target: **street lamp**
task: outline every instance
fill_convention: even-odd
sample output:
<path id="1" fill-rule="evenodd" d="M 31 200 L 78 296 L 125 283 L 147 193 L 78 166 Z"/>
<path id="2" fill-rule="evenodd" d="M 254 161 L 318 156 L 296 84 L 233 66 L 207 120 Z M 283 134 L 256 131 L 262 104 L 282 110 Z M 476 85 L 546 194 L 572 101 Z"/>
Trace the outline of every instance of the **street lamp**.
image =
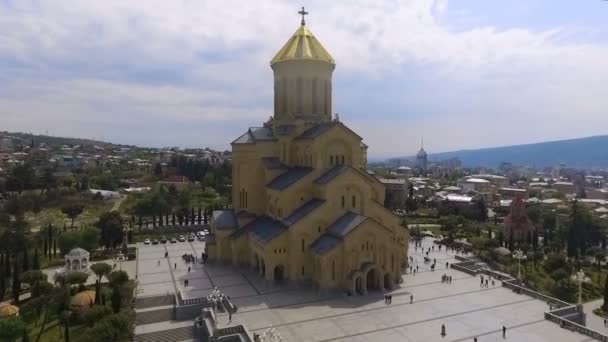
<path id="1" fill-rule="evenodd" d="M 513 258 L 517 259 L 518 261 L 518 276 L 517 276 L 520 283 L 521 283 L 521 261 L 527 259 L 527 257 L 520 248 L 513 253 Z"/>
<path id="2" fill-rule="evenodd" d="M 579 271 L 571 276 L 572 280 L 578 283 L 578 304 L 582 304 L 582 284 L 586 282 L 589 282 L 591 280 L 584 274 L 583 270 L 579 270 Z"/>

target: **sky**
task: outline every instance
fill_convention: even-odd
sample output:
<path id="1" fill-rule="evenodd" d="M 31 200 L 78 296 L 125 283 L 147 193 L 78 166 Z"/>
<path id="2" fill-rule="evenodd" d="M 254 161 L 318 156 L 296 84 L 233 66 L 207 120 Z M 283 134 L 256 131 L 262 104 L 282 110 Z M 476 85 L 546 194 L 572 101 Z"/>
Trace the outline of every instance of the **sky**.
<path id="1" fill-rule="evenodd" d="M 0 130 L 100 139 L 113 142 L 146 146 L 210 147 L 223 150 L 250 126 L 258 126 L 273 113 L 271 59 L 299 26 L 299 7 L 306 5 L 308 27 L 335 58 L 333 112 L 340 114 L 341 120 L 364 138 L 371 158 L 410 155 L 419 149 L 422 136 L 428 153 L 507 145 L 608 134 L 608 0 L 349 0 L 299 2 L 288 0 L 140 0 L 0 0 Z"/>

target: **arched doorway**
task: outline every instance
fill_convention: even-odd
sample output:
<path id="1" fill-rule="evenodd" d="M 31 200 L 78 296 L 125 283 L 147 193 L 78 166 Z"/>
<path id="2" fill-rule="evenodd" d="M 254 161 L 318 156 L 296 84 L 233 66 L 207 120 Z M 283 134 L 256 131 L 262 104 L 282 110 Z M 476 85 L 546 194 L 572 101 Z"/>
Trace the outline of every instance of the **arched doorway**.
<path id="1" fill-rule="evenodd" d="M 384 276 L 384 287 L 387 291 L 388 290 L 392 289 L 392 283 L 391 278 L 389 273 L 387 271 Z"/>
<path id="2" fill-rule="evenodd" d="M 256 271 L 259 271 L 260 267 L 260 262 L 257 254 L 254 253 L 253 262 L 253 266 Z"/>
<path id="3" fill-rule="evenodd" d="M 259 267 L 260 275 L 264 276 L 265 278 L 266 274 L 265 265 L 264 259 L 260 258 L 259 261 Z"/>
<path id="4" fill-rule="evenodd" d="M 359 276 L 355 279 L 355 291 L 360 294 L 364 294 L 362 282 L 362 278 L 363 277 Z"/>
<path id="5" fill-rule="evenodd" d="M 274 279 L 275 281 L 280 283 L 284 281 L 285 280 L 284 267 L 283 265 L 277 265 L 274 270 Z"/>
<path id="6" fill-rule="evenodd" d="M 366 277 L 367 289 L 367 290 L 378 289 L 378 283 L 377 279 L 376 270 L 373 268 L 369 270 Z"/>

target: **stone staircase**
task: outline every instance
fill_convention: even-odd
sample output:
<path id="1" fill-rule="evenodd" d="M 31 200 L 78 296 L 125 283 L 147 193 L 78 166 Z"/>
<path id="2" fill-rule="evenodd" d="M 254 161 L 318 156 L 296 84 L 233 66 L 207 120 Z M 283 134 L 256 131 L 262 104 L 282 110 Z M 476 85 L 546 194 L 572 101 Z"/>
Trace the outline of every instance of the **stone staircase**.
<path id="1" fill-rule="evenodd" d="M 141 342 L 175 342 L 188 341 L 193 340 L 194 336 L 193 332 L 194 328 L 189 326 L 190 327 L 185 327 L 167 330 L 155 332 L 140 334 L 135 336 L 134 341 Z"/>
<path id="2" fill-rule="evenodd" d="M 175 295 L 161 295 L 163 296 L 140 297 L 136 298 L 135 305 L 137 309 L 141 309 L 157 307 L 162 306 L 175 305 Z"/>
<path id="3" fill-rule="evenodd" d="M 175 319 L 175 308 L 165 308 L 167 309 L 154 310 L 142 312 L 136 312 L 136 324 L 139 325 L 154 323 L 173 320 Z"/>

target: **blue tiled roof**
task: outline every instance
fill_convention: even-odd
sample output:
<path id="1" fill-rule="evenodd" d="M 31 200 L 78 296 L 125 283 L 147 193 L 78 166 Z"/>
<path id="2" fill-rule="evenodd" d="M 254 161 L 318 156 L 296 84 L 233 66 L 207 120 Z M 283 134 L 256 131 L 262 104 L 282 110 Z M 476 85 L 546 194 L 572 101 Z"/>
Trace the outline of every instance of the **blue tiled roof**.
<path id="1" fill-rule="evenodd" d="M 275 138 L 271 128 L 267 127 L 251 127 L 249 130 L 253 137 L 256 141 L 267 140 L 274 140 Z"/>
<path id="2" fill-rule="evenodd" d="M 311 251 L 317 254 L 322 255 L 328 252 L 339 244 L 342 240 L 339 238 L 328 234 L 324 234 L 313 243 L 310 247 Z"/>
<path id="3" fill-rule="evenodd" d="M 262 162 L 264 166 L 268 169 L 274 169 L 285 168 L 285 166 L 281 163 L 279 158 L 275 157 L 262 157 Z"/>
<path id="4" fill-rule="evenodd" d="M 326 172 L 314 181 L 317 183 L 322 184 L 326 184 L 334 178 L 349 168 L 348 165 L 338 165 L 331 169 Z"/>
<path id="5" fill-rule="evenodd" d="M 248 230 L 252 237 L 262 242 L 268 242 L 275 238 L 281 233 L 288 228 L 282 223 L 271 218 L 267 216 L 260 216 L 245 226 L 244 229 Z"/>
<path id="6" fill-rule="evenodd" d="M 270 141 L 275 140 L 275 138 L 271 128 L 265 127 L 250 127 L 248 131 L 235 140 L 234 139 L 233 144 L 250 144 L 255 143 L 258 141 Z"/>
<path id="7" fill-rule="evenodd" d="M 278 135 L 289 135 L 294 131 L 295 127 L 295 125 L 282 125 L 275 127 L 275 133 Z"/>
<path id="8" fill-rule="evenodd" d="M 321 124 L 315 125 L 305 131 L 299 135 L 296 139 L 310 139 L 318 137 L 320 135 L 328 130 L 335 125 L 333 124 L 335 123 L 323 123 Z"/>
<path id="9" fill-rule="evenodd" d="M 217 210 L 212 212 L 212 218 L 216 229 L 232 229 L 237 227 L 237 221 L 233 210 Z"/>
<path id="10" fill-rule="evenodd" d="M 294 224 L 301 219 L 310 213 L 315 209 L 325 202 L 324 200 L 320 199 L 312 199 L 307 202 L 292 212 L 288 217 L 283 220 L 283 223 L 289 226 Z"/>
<path id="11" fill-rule="evenodd" d="M 338 237 L 344 237 L 367 219 L 367 217 L 351 212 L 347 212 L 346 214 L 341 217 L 328 227 L 327 231 L 331 234 Z"/>
<path id="12" fill-rule="evenodd" d="M 311 172 L 312 168 L 297 167 L 295 168 L 291 168 L 287 171 L 277 177 L 268 184 L 267 183 L 267 187 L 271 189 L 281 191 L 287 188 Z"/>

